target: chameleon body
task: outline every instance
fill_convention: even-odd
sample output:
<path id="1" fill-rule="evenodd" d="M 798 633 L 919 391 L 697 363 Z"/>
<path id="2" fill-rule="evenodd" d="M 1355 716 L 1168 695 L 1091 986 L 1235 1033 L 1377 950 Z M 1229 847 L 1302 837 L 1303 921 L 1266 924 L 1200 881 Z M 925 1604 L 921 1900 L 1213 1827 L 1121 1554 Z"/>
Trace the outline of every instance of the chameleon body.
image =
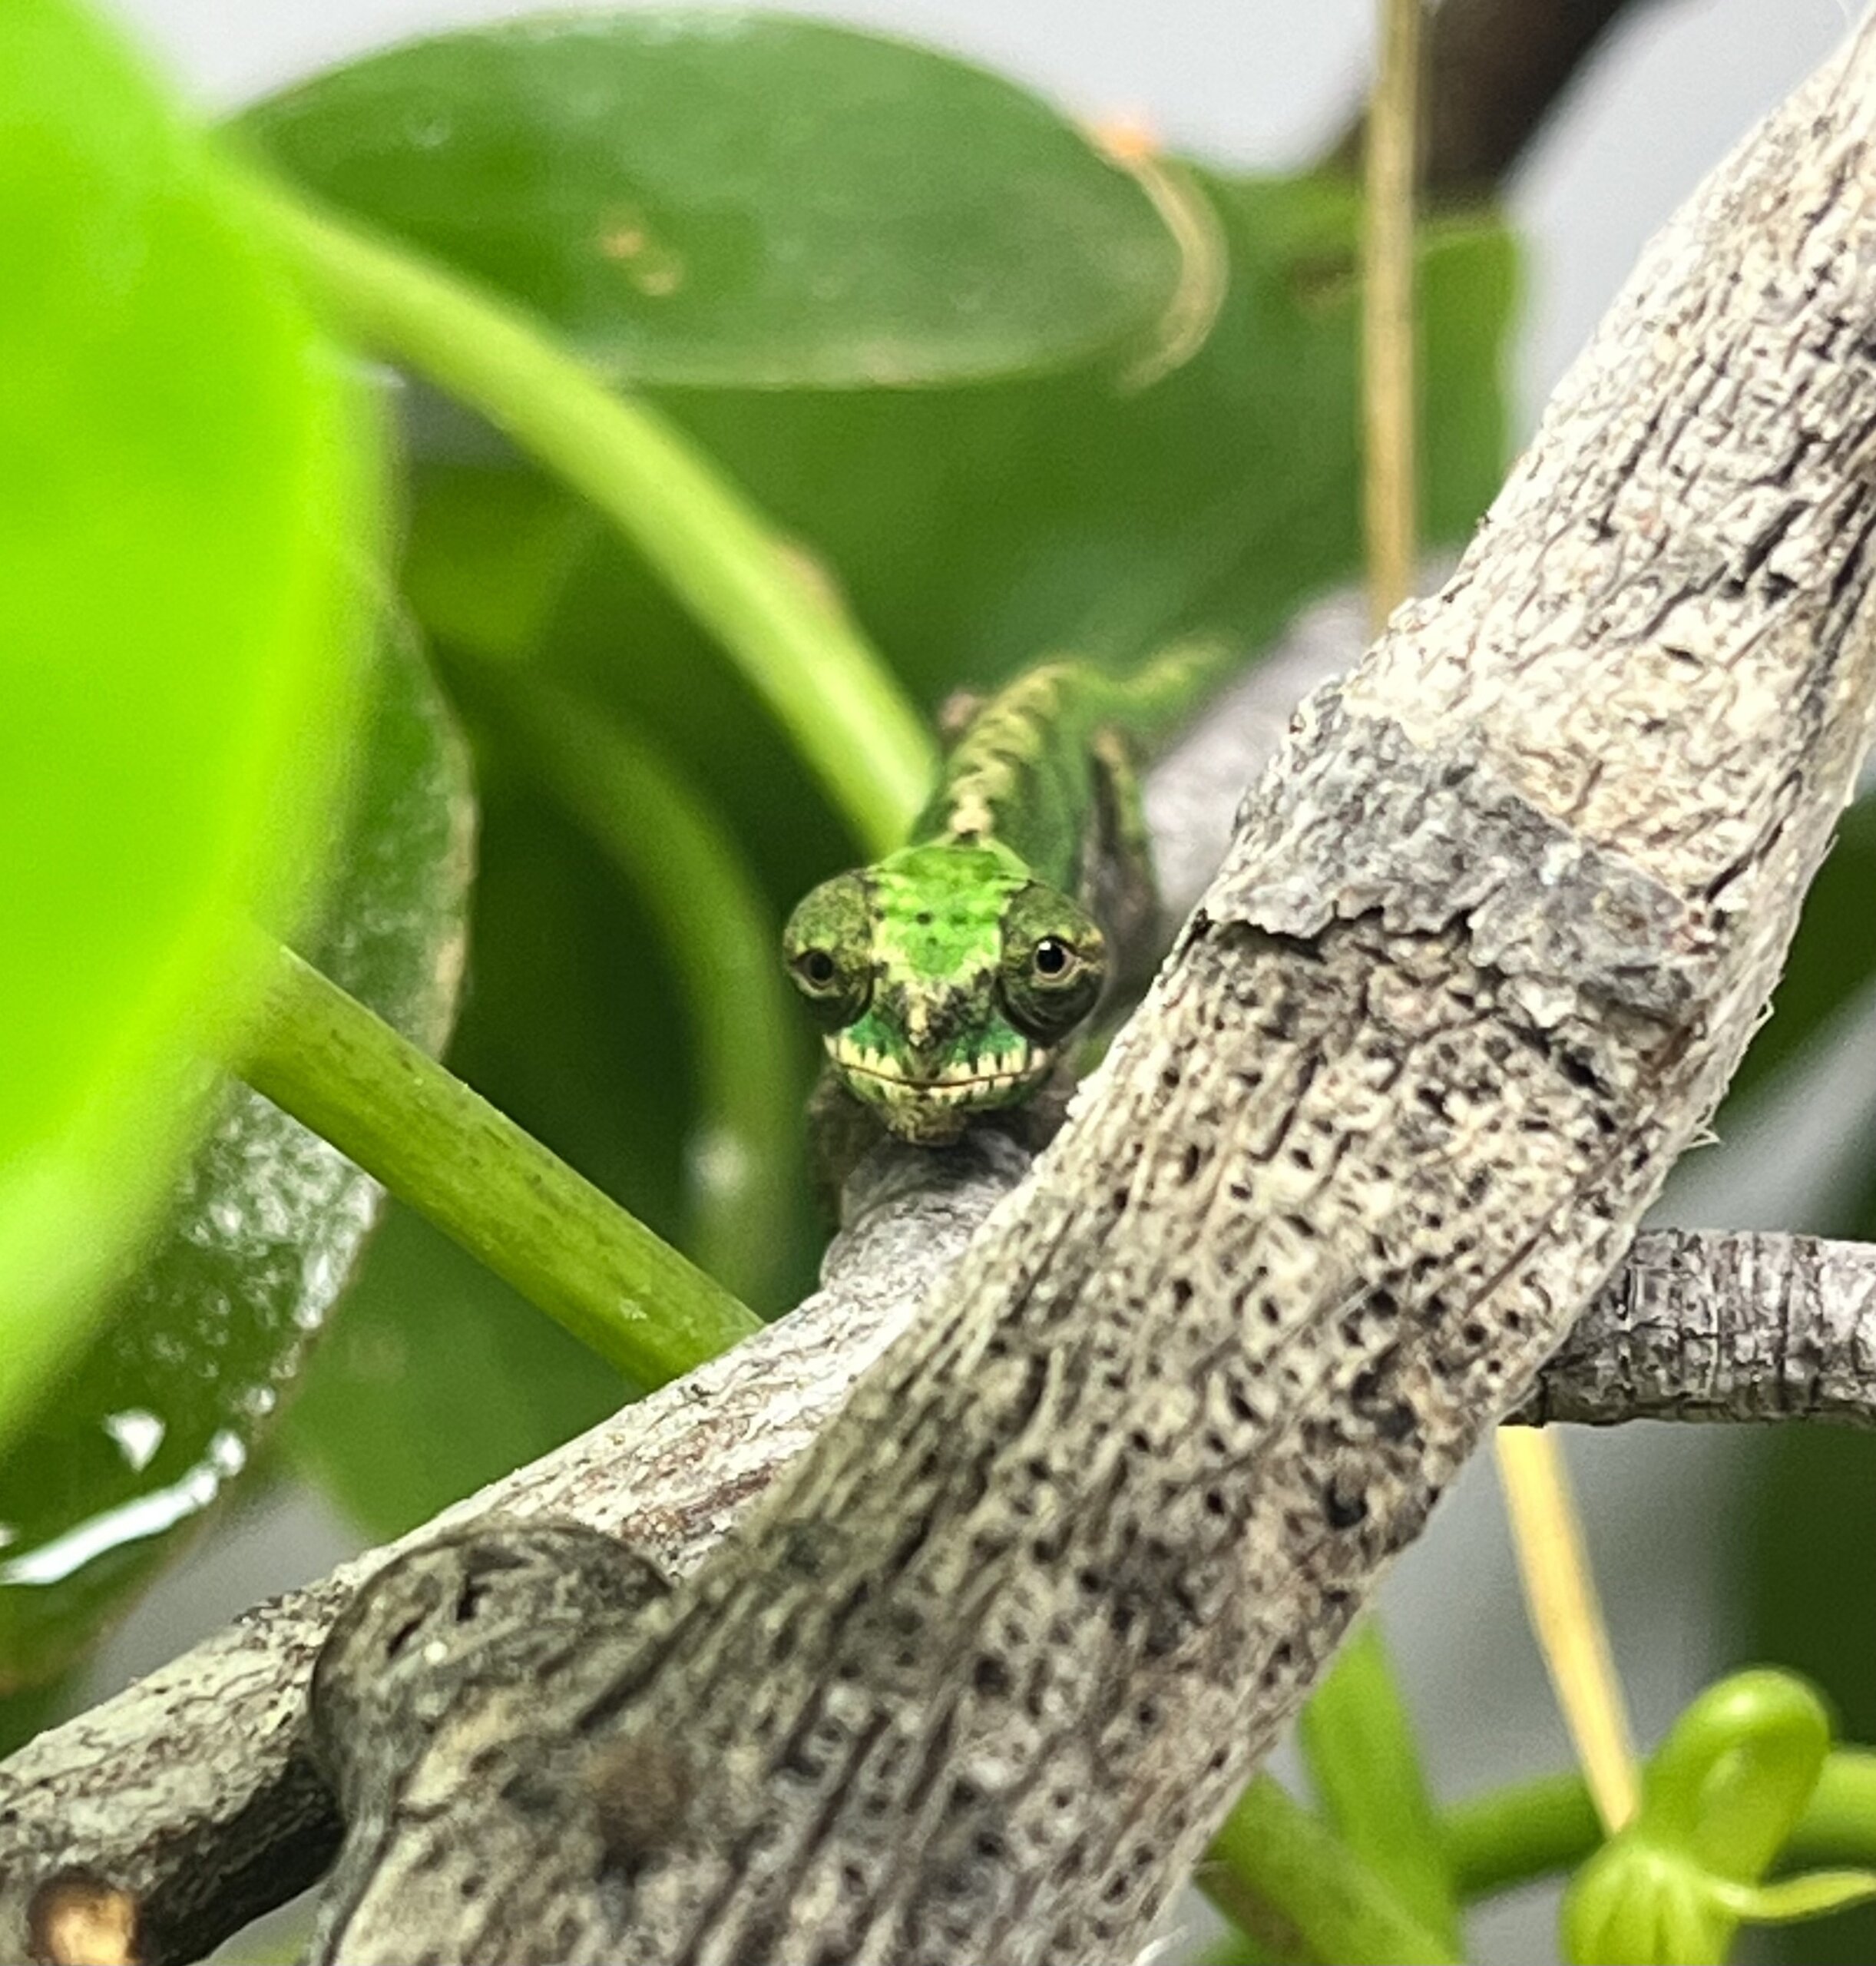
<path id="1" fill-rule="evenodd" d="M 1181 723 L 1219 678 L 1222 651 L 1198 645 L 1173 650 L 1125 679 L 1072 661 L 1051 662 L 1027 673 L 976 708 L 948 753 L 940 783 L 903 849 L 822 884 L 799 905 L 784 932 L 784 955 L 792 980 L 819 1018 L 832 1079 L 895 1135 L 928 1145 L 955 1140 L 974 1116 L 1023 1106 L 1054 1075 L 1064 1044 L 1097 1006 L 1112 976 L 1141 970 L 1156 910 L 1137 770 L 1146 750 Z"/>

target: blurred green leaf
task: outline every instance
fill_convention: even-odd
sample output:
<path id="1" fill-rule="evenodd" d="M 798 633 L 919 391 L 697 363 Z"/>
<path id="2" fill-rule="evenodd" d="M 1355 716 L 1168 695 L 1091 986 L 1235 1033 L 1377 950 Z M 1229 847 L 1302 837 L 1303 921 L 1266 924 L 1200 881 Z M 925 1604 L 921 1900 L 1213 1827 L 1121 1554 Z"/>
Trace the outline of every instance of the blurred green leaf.
<path id="1" fill-rule="evenodd" d="M 522 782 L 495 734 L 478 730 L 483 832 L 470 938 L 469 988 L 449 1061 L 462 1076 L 660 1233 L 676 1237 L 682 1221 L 680 1147 L 693 1098 L 683 1040 L 686 1020 L 672 980 L 601 851 Z M 372 1535 L 395 1534 L 594 1423 L 635 1392 L 608 1366 L 406 1211 L 393 1207 L 286 1425 L 294 1460 Z M 812 1257 L 805 1218 L 789 1265 L 797 1283 Z"/>
<path id="2" fill-rule="evenodd" d="M 1876 1543 L 1876 1436 L 1839 1428 L 1788 1427 L 1772 1431 L 1759 1444 L 1741 1489 L 1743 1511 L 1735 1544 L 1748 1656 L 1778 1660 L 1828 1690 L 1847 1738 L 1876 1739 L 1876 1575 L 1860 1555 Z M 1761 1090 L 1876 972 L 1876 800 L 1864 799 L 1845 813 L 1836 845 L 1812 884 L 1785 972 L 1773 996 L 1773 1015 L 1748 1051 L 1729 1099 Z M 1876 1957 L 1876 1910 L 1864 1906 L 1824 1928 L 1781 1932 L 1765 1952 L 1805 1966 L 1829 1966 L 1848 1958 Z M 1876 1240 L 1876 1151 L 1871 1154 L 1872 1173 L 1861 1200 L 1826 1227 L 1836 1234 Z"/>
<path id="3" fill-rule="evenodd" d="M 678 11 L 566 15 L 453 33 L 369 56 L 248 111 L 241 127 L 293 180 L 528 303 L 620 380 L 766 387 L 925 384 L 1052 369 L 1143 343 L 1180 286 L 1180 250 L 1144 191 L 1056 112 L 1012 84 L 943 55 L 829 25 L 763 15 Z"/>
<path id="4" fill-rule="evenodd" d="M 1818 1787 L 1831 1741 L 1830 1719 L 1817 1690 L 1791 1673 L 1764 1667 L 1743 1670 L 1705 1690 L 1681 1714 L 1643 1769 L 1640 1804 L 1633 1817 L 1594 1852 L 1571 1879 L 1560 1911 L 1564 1957 L 1575 1966 L 1718 1966 L 1729 1957 L 1737 1925 L 1805 1919 L 1864 1902 L 1876 1889 L 1876 1875 L 1865 1871 L 1817 1872 L 1766 1885 L 1762 1875 L 1781 1855 Z"/>
<path id="5" fill-rule="evenodd" d="M 793 1178 L 807 1084 L 801 1071 L 796 1005 L 776 958 L 781 924 L 753 885 L 745 859 L 698 786 L 685 780 L 629 726 L 579 698 L 558 693 L 534 671 L 493 693 L 492 714 L 524 753 L 539 781 L 604 853 L 654 925 L 660 948 L 678 982 L 696 1082 L 685 1151 L 684 1234 L 700 1265 L 743 1301 L 772 1312 L 784 1307 L 775 1286 L 789 1266 L 791 1220 L 798 1219 L 806 1200 Z"/>
<path id="6" fill-rule="evenodd" d="M 473 721 L 482 793 L 481 865 L 473 900 L 468 993 L 448 1060 L 456 1071 L 647 1223 L 696 1255 L 688 1156 L 703 1110 L 690 1017 L 674 968 L 612 861 L 561 812 L 562 793 L 530 776 L 538 754 L 531 740 L 499 713 Z M 394 1535 L 596 1422 L 637 1390 L 424 1223 L 394 1205 L 286 1423 L 295 1463 L 374 1537 Z M 762 1264 L 769 1307 L 795 1301 L 809 1284 L 822 1233 L 805 1207 L 738 1261 Z M 796 1054 L 797 1082 L 806 1084 L 810 1045 L 804 1031 Z M 481 481 L 472 473 L 455 482 L 465 505 Z M 802 805 L 835 839 L 824 810 L 806 793 Z M 452 523 L 453 540 L 473 539 L 474 522 Z M 538 568 L 518 571 L 516 589 L 534 587 Z"/>
<path id="7" fill-rule="evenodd" d="M 1739 1574 L 1744 1657 L 1771 1658 L 1828 1690 L 1845 1739 L 1876 1740 L 1876 1586 L 1866 1554 L 1876 1543 L 1876 1435 L 1840 1427 L 1786 1426 L 1768 1434 L 1740 1485 L 1742 1507 L 1732 1554 Z M 1825 1928 L 1782 1932 L 1765 1953 L 1798 1966 L 1839 1966 L 1845 1960 L 1876 1957 L 1876 1909 L 1863 1906 Z M 1876 1210 L 1872 1210 L 1862 1233 L 1876 1232 Z"/>
<path id="8" fill-rule="evenodd" d="M 531 1461 L 614 1411 L 635 1391 L 607 1365 L 408 1209 L 391 1203 L 328 1341 L 320 1345 L 283 1430 L 291 1458 L 376 1542 L 402 1534 L 488 1481 Z"/>
<path id="9" fill-rule="evenodd" d="M 59 0 L 11 0 L 0 20 L 0 1021 L 8 1034 L 0 1118 L 0 1436 L 17 1427 L 54 1371 L 76 1352 L 108 1283 L 154 1212 L 207 1106 L 200 1051 L 225 1046 L 244 995 L 230 962 L 236 925 L 258 902 L 286 909 L 330 789 L 336 739 L 349 717 L 359 628 L 353 579 L 373 535 L 375 467 L 362 407 L 287 288 L 229 218 L 213 164 L 101 26 Z"/>
<path id="10" fill-rule="evenodd" d="M 0 1686 L 41 1681 L 74 1655 L 247 1465 L 303 1363 L 309 1344 L 343 1286 L 379 1203 L 379 1190 L 342 1156 L 244 1087 L 228 1088 L 214 1129 L 196 1152 L 168 1225 L 101 1333 L 0 1468 Z M 387 647 L 354 777 L 352 809 L 312 952 L 321 967 L 418 1041 L 435 1048 L 446 1031 L 460 966 L 472 817 L 465 755 L 443 703 L 412 648 Z"/>
<path id="11" fill-rule="evenodd" d="M 594 512 L 569 492 L 537 473 L 513 468 L 436 465 L 426 475 L 422 526 L 410 541 L 403 571 L 404 587 L 414 608 L 440 640 L 479 657 L 505 660 L 524 657 L 536 646 L 567 579 L 594 539 L 601 523 Z"/>
<path id="12" fill-rule="evenodd" d="M 916 693 L 934 707 L 958 683 L 992 683 L 1048 650 L 1070 648 L 1120 664 L 1187 629 L 1223 629 L 1253 651 L 1307 594 L 1352 573 L 1359 554 L 1355 194 L 1326 180 L 1212 180 L 1232 257 L 1231 289 L 1213 336 L 1191 362 L 1149 389 L 1128 394 L 1100 375 L 921 393 L 670 393 L 662 402 L 817 554 Z M 713 792 L 782 909 L 852 852 L 830 825 L 822 801 L 723 660 L 612 538 L 596 537 L 559 587 L 534 657 L 568 683 L 614 703 Z M 1428 231 L 1421 263 L 1425 504 L 1433 535 L 1451 539 L 1471 525 L 1498 485 L 1506 447 L 1500 372 L 1515 282 L 1511 243 L 1494 220 L 1445 220 Z M 419 468 L 412 545 L 428 615 L 446 615 L 451 581 L 441 551 L 447 505 L 495 465 L 464 458 L 460 435 L 432 432 L 455 451 Z"/>

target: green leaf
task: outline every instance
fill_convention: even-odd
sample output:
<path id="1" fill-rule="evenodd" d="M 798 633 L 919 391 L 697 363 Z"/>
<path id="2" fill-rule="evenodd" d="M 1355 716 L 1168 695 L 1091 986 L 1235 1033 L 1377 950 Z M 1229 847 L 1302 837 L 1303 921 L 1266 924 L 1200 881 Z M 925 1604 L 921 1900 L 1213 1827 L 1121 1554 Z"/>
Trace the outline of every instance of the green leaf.
<path id="1" fill-rule="evenodd" d="M 1150 388 L 1129 392 L 1097 373 L 921 394 L 674 392 L 663 403 L 763 505 L 811 545 L 841 581 L 856 613 L 913 687 L 935 703 L 961 678 L 992 683 L 1045 651 L 1067 647 L 1123 663 L 1191 628 L 1236 631 L 1252 648 L 1278 627 L 1302 597 L 1353 572 L 1359 558 L 1357 241 L 1359 204 L 1351 187 L 1329 180 L 1209 179 L 1231 256 L 1231 287 L 1212 336 L 1190 362 Z M 1514 284 L 1510 242 L 1495 221 L 1478 217 L 1443 220 L 1425 232 L 1421 262 L 1424 502 L 1432 538 L 1463 535 L 1497 488 L 1506 449 L 1500 371 Z M 632 698 L 671 690 L 680 703 L 716 657 L 693 640 L 667 649 L 669 611 L 607 540 L 548 640 L 593 643 L 600 621 L 611 621 L 605 654 Z M 621 619 L 638 627 L 630 665 L 620 661 Z"/>
<path id="2" fill-rule="evenodd" d="M 1776 1660 L 1828 1690 L 1845 1736 L 1863 1741 L 1876 1738 L 1876 1668 L 1869 1636 L 1876 1626 L 1876 1581 L 1861 1557 L 1876 1539 L 1876 1435 L 1847 1428 L 1793 1425 L 1773 1429 L 1736 1474 L 1735 1560 L 1738 1566 L 1744 1651 Z M 1876 1913 L 1864 1908 L 1825 1928 L 1795 1930 L 1780 1938 L 1782 1955 L 1803 1966 L 1838 1966 L 1847 1959 L 1876 1957 Z M 1872 1210 L 1865 1227 L 1876 1230 L 1876 1210 Z"/>
<path id="3" fill-rule="evenodd" d="M 1802 1921 L 1866 1903 L 1876 1895 L 1876 1873 L 1865 1870 L 1819 1871 L 1755 1886 L 1716 1886 L 1716 1897 L 1732 1917 L 1761 1924 Z"/>
<path id="4" fill-rule="evenodd" d="M 226 1048 L 247 992 L 230 962 L 240 918 L 257 905 L 284 911 L 306 866 L 349 709 L 360 619 L 352 578 L 374 534 L 376 472 L 362 406 L 286 286 L 230 219 L 214 164 L 100 26 L 58 0 L 11 0 L 0 25 L 0 887 L 9 909 L 0 942 L 0 1021 L 8 1036 L 0 1107 L 0 1438 L 13 1429 L 79 1344 L 108 1280 L 124 1265 L 207 1111 L 201 1053 Z"/>
<path id="5" fill-rule="evenodd" d="M 1871 1894 L 1868 1874 L 1834 1872 L 1762 1885 L 1760 1876 L 1785 1847 L 1816 1789 L 1829 1752 L 1830 1722 L 1818 1693 L 1792 1673 L 1762 1667 L 1739 1672 L 1704 1690 L 1684 1711 L 1643 1769 L 1639 1808 L 1633 1820 L 1593 1853 L 1570 1885 L 1561 1912 L 1565 1955 L 1575 1966 L 1721 1966 L 1741 1920 L 1797 1920 L 1859 1903 Z"/>
<path id="6" fill-rule="evenodd" d="M 958 683 L 991 684 L 1045 652 L 1070 648 L 1122 664 L 1187 629 L 1220 628 L 1242 639 L 1248 659 L 1306 595 L 1353 573 L 1359 558 L 1355 197 L 1346 187 L 1312 180 L 1212 181 L 1232 254 L 1231 289 L 1211 339 L 1188 365 L 1149 389 L 1127 394 L 1094 373 L 941 392 L 673 393 L 663 404 L 818 555 L 915 693 L 935 707 Z M 714 794 L 783 911 L 849 855 L 816 793 L 727 664 L 610 537 L 595 537 L 559 586 L 534 657 L 567 683 L 612 703 Z M 1451 539 L 1471 525 L 1498 485 L 1506 448 L 1500 374 L 1514 282 L 1511 244 L 1494 220 L 1448 220 L 1428 230 L 1421 257 L 1425 505 L 1433 536 Z M 474 562 L 458 558 L 462 601 L 452 608 L 442 535 L 475 473 L 461 462 L 419 468 L 412 541 L 427 618 L 461 621 L 473 597 Z"/>
<path id="7" fill-rule="evenodd" d="M 535 676 L 493 697 L 491 712 L 523 748 L 543 785 L 604 852 L 656 925 L 659 943 L 680 981 L 685 1034 L 696 1064 L 695 1119 L 686 1144 L 685 1234 L 700 1266 L 738 1296 L 773 1312 L 784 1307 L 776 1286 L 789 1259 L 790 1225 L 805 1200 L 792 1178 L 806 1096 L 796 1005 L 776 958 L 781 925 L 753 888 L 745 861 L 700 786 L 686 782 L 629 728 L 577 697 L 558 694 Z"/>
<path id="8" fill-rule="evenodd" d="M 246 113 L 242 127 L 288 177 L 534 309 L 620 380 L 765 387 L 922 384 L 1051 369 L 1140 343 L 1173 303 L 1182 276 L 1179 248 L 1145 192 L 1057 113 L 1014 85 L 943 55 L 830 25 L 750 14 L 673 11 L 564 16 L 450 34 L 380 53 L 311 81 Z"/>
<path id="9" fill-rule="evenodd" d="M 319 1347 L 283 1431 L 296 1468 L 317 1484 L 374 1542 L 402 1534 L 452 1502 L 604 1418 L 635 1392 L 610 1367 L 408 1209 L 392 1203 L 327 1341 Z"/>
<path id="10" fill-rule="evenodd" d="M 60 1397 L 0 1461 L 0 1687 L 42 1680 L 76 1653 L 249 1463 L 304 1363 L 309 1345 L 346 1282 L 377 1208 L 380 1191 L 342 1156 L 251 1091 L 228 1087 L 215 1129 L 197 1150 L 166 1229 L 103 1332 L 62 1385 Z M 352 810 L 313 950 L 323 968 L 417 1041 L 434 1049 L 445 1035 L 461 964 L 471 817 L 465 756 L 441 699 L 412 648 L 387 647 L 354 777 Z"/>
<path id="11" fill-rule="evenodd" d="M 1365 1862 L 1411 1918 L 1457 1957 L 1463 1952 L 1463 1937 L 1450 1862 L 1441 1840 L 1419 1748 L 1377 1617 L 1363 1620 L 1342 1647 L 1299 1716 L 1299 1739 L 1323 1817 L 1353 1855 Z"/>
<path id="12" fill-rule="evenodd" d="M 1876 1623 L 1876 1574 L 1854 1557 L 1876 1537 L 1876 1438 L 1851 1428 L 1798 1425 L 1768 1430 L 1739 1468 L 1735 1553 L 1748 1653 L 1781 1660 L 1828 1689 L 1848 1736 L 1876 1739 L 1876 1656 L 1868 1637 Z M 1864 799 L 1845 814 L 1837 843 L 1812 884 L 1768 1023 L 1754 1039 L 1729 1098 L 1777 1088 L 1766 1082 L 1876 975 L 1876 799 Z M 1821 1930 L 1798 1929 L 1781 1936 L 1782 1955 L 1805 1966 L 1835 1966 L 1845 1958 L 1876 1957 L 1876 1911 L 1865 1907 Z M 1876 1163 L 1864 1150 L 1872 1170 L 1861 1194 L 1828 1220 L 1804 1225 L 1852 1237 L 1876 1237 Z M 1724 1133 L 1728 1108 L 1723 1106 L 1716 1124 Z M 1858 1150 L 1856 1141 L 1845 1141 L 1846 1157 Z"/>
<path id="13" fill-rule="evenodd" d="M 606 855 L 523 775 L 531 747 L 514 745 L 498 717 L 475 726 L 483 796 L 481 867 L 473 900 L 470 985 L 449 1061 L 462 1076 L 659 1232 L 682 1243 L 687 1223 L 685 1147 L 699 1109 L 687 1015 L 673 971 Z M 637 1389 L 422 1223 L 394 1206 L 286 1424 L 294 1461 L 375 1537 L 395 1534 L 599 1421 Z M 803 1210 L 769 1253 L 775 1302 L 793 1302 L 810 1284 L 822 1234 Z"/>

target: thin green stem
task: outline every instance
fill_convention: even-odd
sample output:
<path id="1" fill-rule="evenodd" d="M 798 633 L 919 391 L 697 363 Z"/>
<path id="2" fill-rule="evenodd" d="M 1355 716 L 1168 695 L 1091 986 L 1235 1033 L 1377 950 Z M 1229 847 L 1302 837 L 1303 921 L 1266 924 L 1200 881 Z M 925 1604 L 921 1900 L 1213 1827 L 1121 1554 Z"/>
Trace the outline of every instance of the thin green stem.
<path id="1" fill-rule="evenodd" d="M 759 1327 L 745 1306 L 425 1054 L 289 951 L 274 945 L 264 952 L 267 993 L 241 1073 L 250 1085 L 334 1145 L 642 1387 L 660 1385 L 710 1359 Z"/>
<path id="2" fill-rule="evenodd" d="M 1600 1822 L 1583 1778 L 1572 1771 L 1495 1789 L 1443 1812 L 1439 1828 L 1457 1889 L 1464 1898 L 1474 1901 L 1575 1867 L 1592 1854 L 1603 1840 Z M 1818 1783 L 1781 1855 L 1782 1865 L 1876 1862 L 1876 1750 L 1836 1748 L 1827 1756 Z"/>
<path id="3" fill-rule="evenodd" d="M 490 690 L 505 730 L 518 736 L 548 790 L 616 865 L 644 903 L 677 976 L 696 1062 L 701 1116 L 686 1155 L 692 1221 L 686 1240 L 704 1268 L 749 1300 L 769 1296 L 788 1253 L 797 1210 L 792 1180 L 803 1121 L 795 1022 L 778 955 L 779 931 L 736 846 L 696 787 L 620 720 L 531 677 L 480 677 L 475 687 Z"/>
<path id="4" fill-rule="evenodd" d="M 1508 1786 L 1457 1804 L 1441 1813 L 1441 1832 L 1455 1889 L 1467 1901 L 1487 1896 L 1574 1866 L 1593 1852 L 1603 1839 L 1600 1821 L 1583 1776 L 1571 1770 Z"/>
<path id="5" fill-rule="evenodd" d="M 1788 1862 L 1876 1864 L 1876 1749 L 1838 1747 L 1828 1754 L 1818 1783 L 1784 1854 Z"/>
<path id="6" fill-rule="evenodd" d="M 1457 1955 L 1462 1949 L 1458 1909 L 1441 1828 L 1425 1782 L 1418 1746 L 1378 1626 L 1370 1618 L 1352 1635 L 1302 1712 L 1300 1741 L 1326 1820 L 1353 1852 L 1365 1862 L 1420 1923 Z"/>
<path id="7" fill-rule="evenodd" d="M 1455 1966 L 1462 1957 L 1456 1944 L 1425 1928 L 1369 1865 L 1327 1825 L 1300 1805 L 1272 1777 L 1254 1778 L 1216 1835 L 1195 1877 L 1201 1888 L 1272 1958 L 1287 1961 L 1322 1961 L 1327 1966 Z"/>
<path id="8" fill-rule="evenodd" d="M 826 579 L 677 427 L 647 402 L 610 391 L 521 309 L 401 247 L 310 207 L 284 187 L 253 180 L 248 204 L 270 241 L 283 251 L 338 333 L 421 373 L 483 415 L 610 517 L 730 655 L 776 716 L 872 854 L 902 843 L 936 772 L 931 739 L 890 672 L 850 620 Z"/>

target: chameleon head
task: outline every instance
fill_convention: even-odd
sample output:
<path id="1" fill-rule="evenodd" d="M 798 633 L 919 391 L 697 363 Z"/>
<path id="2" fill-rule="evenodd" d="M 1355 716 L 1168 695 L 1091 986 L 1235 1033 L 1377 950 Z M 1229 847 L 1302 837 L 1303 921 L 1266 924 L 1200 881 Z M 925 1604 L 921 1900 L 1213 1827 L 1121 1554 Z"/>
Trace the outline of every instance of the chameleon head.
<path id="1" fill-rule="evenodd" d="M 1015 855 L 998 846 L 946 843 L 905 849 L 869 869 L 838 876 L 813 890 L 796 909 L 783 935 L 789 975 L 823 1027 L 826 1052 L 845 1085 L 900 1137 L 931 1145 L 957 1139 L 972 1113 L 1021 1104 L 1049 1074 L 1060 1044 L 1095 1007 L 1105 978 L 1106 952 L 1100 928 L 1073 897 L 1032 877 Z"/>

